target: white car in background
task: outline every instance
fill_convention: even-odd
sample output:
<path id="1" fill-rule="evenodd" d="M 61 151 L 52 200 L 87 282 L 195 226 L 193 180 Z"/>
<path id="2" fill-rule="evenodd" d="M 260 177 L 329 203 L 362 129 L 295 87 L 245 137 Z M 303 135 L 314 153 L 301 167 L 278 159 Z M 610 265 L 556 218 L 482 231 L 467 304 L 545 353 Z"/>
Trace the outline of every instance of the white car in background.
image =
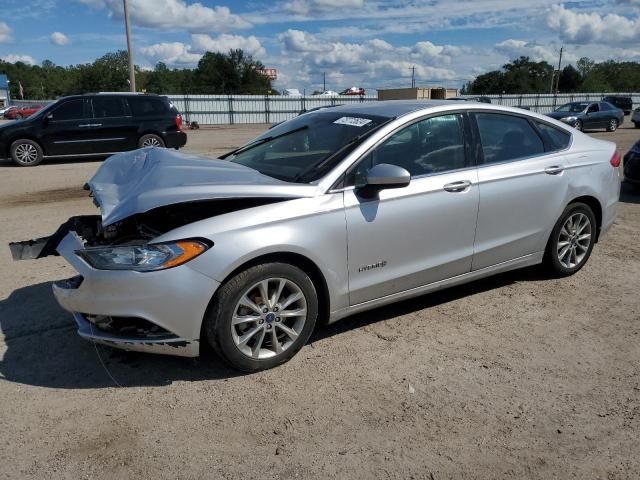
<path id="1" fill-rule="evenodd" d="M 284 89 L 281 94 L 282 96 L 295 97 L 301 97 L 302 95 L 298 89 Z"/>

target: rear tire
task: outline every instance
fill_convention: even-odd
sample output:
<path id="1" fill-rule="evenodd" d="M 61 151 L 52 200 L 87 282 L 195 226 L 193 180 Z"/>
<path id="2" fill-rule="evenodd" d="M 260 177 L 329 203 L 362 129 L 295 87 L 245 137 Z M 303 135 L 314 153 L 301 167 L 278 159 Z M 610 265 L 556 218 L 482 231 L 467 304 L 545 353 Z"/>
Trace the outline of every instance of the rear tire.
<path id="1" fill-rule="evenodd" d="M 634 123 L 634 127 L 637 129 L 640 128 L 640 122 L 632 122 Z"/>
<path id="2" fill-rule="evenodd" d="M 26 139 L 21 139 L 13 142 L 10 148 L 10 154 L 13 161 L 16 165 L 23 167 L 30 167 L 38 165 L 43 161 L 43 150 L 37 142 Z"/>
<path id="3" fill-rule="evenodd" d="M 165 143 L 163 139 L 159 136 L 154 134 L 146 134 L 141 137 L 138 142 L 138 148 L 152 147 L 163 148 L 165 147 Z"/>
<path id="4" fill-rule="evenodd" d="M 615 132 L 618 127 L 618 123 L 617 119 L 611 119 L 607 128 L 607 131 L 610 132 Z"/>
<path id="5" fill-rule="evenodd" d="M 246 372 L 255 372 L 272 368 L 288 361 L 304 346 L 312 333 L 318 316 L 318 300 L 315 287 L 308 275 L 298 268 L 290 264 L 276 262 L 257 265 L 240 272 L 221 286 L 214 296 L 203 319 L 202 337 L 206 339 L 218 356 L 235 369 Z"/>
<path id="6" fill-rule="evenodd" d="M 554 227 L 546 247 L 544 262 L 549 271 L 555 276 L 561 277 L 573 275 L 585 265 L 591 255 L 597 234 L 597 225 L 594 213 L 588 205 L 577 201 L 567 206 Z"/>

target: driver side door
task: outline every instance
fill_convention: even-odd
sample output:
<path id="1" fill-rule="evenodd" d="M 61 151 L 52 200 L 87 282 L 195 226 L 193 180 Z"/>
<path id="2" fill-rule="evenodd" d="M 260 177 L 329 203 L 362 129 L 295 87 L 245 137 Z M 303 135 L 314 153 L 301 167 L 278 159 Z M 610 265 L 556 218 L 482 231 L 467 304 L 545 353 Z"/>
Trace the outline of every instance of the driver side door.
<path id="1" fill-rule="evenodd" d="M 344 196 L 348 241 L 348 261 L 350 304 L 354 305 L 470 272 L 479 201 L 477 173 L 470 150 L 467 119 L 463 114 L 456 113 L 425 118 L 399 129 L 380 143 L 357 163 L 347 175 Z M 411 175 L 410 184 L 403 188 L 381 190 L 374 197 L 360 196 L 357 186 L 363 183 L 368 169 L 380 163 L 393 164 L 406 169 Z"/>

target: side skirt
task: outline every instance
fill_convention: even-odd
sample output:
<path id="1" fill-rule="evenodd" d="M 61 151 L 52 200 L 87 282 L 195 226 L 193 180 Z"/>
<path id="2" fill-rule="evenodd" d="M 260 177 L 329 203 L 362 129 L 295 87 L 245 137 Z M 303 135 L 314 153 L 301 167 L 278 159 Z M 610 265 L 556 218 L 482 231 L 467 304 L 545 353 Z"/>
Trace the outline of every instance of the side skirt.
<path id="1" fill-rule="evenodd" d="M 348 316 L 384 305 L 415 297 L 438 290 L 466 283 L 500 273 L 542 263 L 544 251 L 524 256 L 475 271 L 470 272 L 426 285 L 407 290 L 351 306 L 332 313 L 330 317 L 329 324 Z"/>

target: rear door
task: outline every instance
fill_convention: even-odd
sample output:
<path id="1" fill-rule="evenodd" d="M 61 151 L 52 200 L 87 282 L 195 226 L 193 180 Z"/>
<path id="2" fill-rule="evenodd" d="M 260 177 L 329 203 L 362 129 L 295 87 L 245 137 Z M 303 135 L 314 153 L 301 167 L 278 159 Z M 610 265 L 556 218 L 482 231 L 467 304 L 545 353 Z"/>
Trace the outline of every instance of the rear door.
<path id="1" fill-rule="evenodd" d="M 97 95 L 90 97 L 90 101 L 93 118 L 92 122 L 93 148 L 96 153 L 108 153 L 124 151 L 135 149 L 137 145 L 137 134 L 138 128 L 135 124 L 128 104 L 125 98 L 121 96 Z"/>
<path id="2" fill-rule="evenodd" d="M 473 262 L 473 271 L 543 251 L 552 227 L 563 210 L 568 188 L 568 181 L 564 171 L 567 165 L 566 150 L 570 141 L 570 134 L 540 121 L 531 121 L 525 116 L 492 112 L 476 112 L 472 114 L 477 137 L 480 142 L 478 177 L 480 199 Z M 553 129 L 549 133 L 542 129 Z"/>
<path id="3" fill-rule="evenodd" d="M 42 119 L 43 125 L 41 139 L 46 155 L 75 155 L 92 153 L 91 148 L 92 142 L 91 121 L 88 104 L 84 98 L 73 98 L 63 101 L 54 108 Z"/>

